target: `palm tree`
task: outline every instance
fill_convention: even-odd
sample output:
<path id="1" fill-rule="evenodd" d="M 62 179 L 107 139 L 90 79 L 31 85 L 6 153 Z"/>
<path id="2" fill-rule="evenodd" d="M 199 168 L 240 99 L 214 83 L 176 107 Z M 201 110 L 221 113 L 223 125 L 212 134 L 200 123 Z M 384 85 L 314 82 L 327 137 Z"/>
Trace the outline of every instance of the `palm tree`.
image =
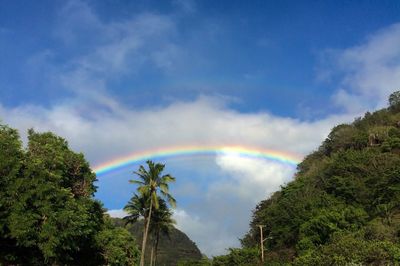
<path id="1" fill-rule="evenodd" d="M 133 223 L 134 223 L 139 220 L 140 217 L 147 217 L 148 209 L 148 203 L 147 205 L 148 200 L 144 197 L 141 197 L 136 194 L 134 194 L 134 195 L 130 200 L 126 206 L 124 207 L 124 211 L 128 213 L 130 215 L 128 215 L 123 218 L 126 222 L 126 224 Z"/>
<path id="2" fill-rule="evenodd" d="M 150 225 L 150 230 L 153 234 L 153 243 L 151 253 L 151 266 L 156 265 L 160 233 L 168 237 L 171 230 L 176 222 L 172 217 L 172 213 L 163 199 L 159 199 L 159 209 L 154 211 L 154 215 L 152 217 L 152 221 Z"/>
<path id="3" fill-rule="evenodd" d="M 148 212 L 146 211 L 143 212 L 144 222 L 144 230 L 143 235 L 141 255 L 140 266 L 144 266 L 144 257 L 146 245 L 153 208 L 157 210 L 159 209 L 159 197 L 161 196 L 167 200 L 172 207 L 175 207 L 176 203 L 175 199 L 169 194 L 169 188 L 168 183 L 175 181 L 175 178 L 168 174 L 162 176 L 161 174 L 164 169 L 165 164 L 155 163 L 148 159 L 147 164 L 149 169 L 147 170 L 141 165 L 138 171 L 133 173 L 139 176 L 139 180 L 130 180 L 130 183 L 137 184 L 138 186 L 137 190 L 145 199 L 149 199 L 149 205 Z M 161 195 L 158 194 L 159 191 Z"/>
<path id="4" fill-rule="evenodd" d="M 170 230 L 176 222 L 172 217 L 172 212 L 168 207 L 164 199 L 158 198 L 159 209 L 155 209 L 152 213 L 152 217 L 149 230 L 153 235 L 152 240 L 153 238 L 151 254 L 150 265 L 156 265 L 156 263 L 160 233 L 169 237 Z M 136 222 L 142 217 L 147 217 L 149 210 L 149 198 L 142 195 L 135 194 L 124 208 L 124 210 L 129 214 L 123 218 L 126 222 L 126 224 L 131 224 Z"/>

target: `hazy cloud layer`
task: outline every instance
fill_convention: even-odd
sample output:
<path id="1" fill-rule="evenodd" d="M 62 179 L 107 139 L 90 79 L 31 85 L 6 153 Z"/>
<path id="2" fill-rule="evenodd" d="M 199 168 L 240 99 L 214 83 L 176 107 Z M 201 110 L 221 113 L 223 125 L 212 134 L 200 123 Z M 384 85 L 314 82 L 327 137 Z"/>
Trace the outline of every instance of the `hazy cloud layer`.
<path id="1" fill-rule="evenodd" d="M 0 107 L 0 114 L 6 122 L 25 131 L 31 127 L 40 131 L 51 130 L 66 137 L 74 148 L 85 151 L 92 162 L 96 164 L 117 156 L 127 155 L 135 151 L 159 147 L 183 145 L 231 145 L 235 144 L 302 154 L 309 152 L 327 133 L 332 126 L 346 118 L 345 116 L 332 116 L 320 121 L 309 122 L 276 116 L 266 113 L 241 113 L 232 109 L 220 99 L 205 97 L 201 97 L 194 101 L 188 102 L 175 102 L 167 106 L 138 110 L 126 108 L 116 102 L 113 110 L 105 110 L 107 106 L 94 100 L 82 103 L 82 99 L 71 99 L 51 107 L 28 105 L 11 108 Z M 110 102 L 114 102 L 110 96 L 104 96 Z M 112 151 L 107 147 L 113 147 Z M 102 153 L 106 149 L 106 154 Z"/>

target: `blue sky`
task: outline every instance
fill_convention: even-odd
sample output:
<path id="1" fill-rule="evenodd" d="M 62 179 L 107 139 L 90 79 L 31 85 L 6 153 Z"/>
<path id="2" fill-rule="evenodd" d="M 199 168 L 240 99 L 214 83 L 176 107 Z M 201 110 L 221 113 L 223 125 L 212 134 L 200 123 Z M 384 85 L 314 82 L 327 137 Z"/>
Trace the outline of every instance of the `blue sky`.
<path id="1" fill-rule="evenodd" d="M 115 158 L 153 148 L 186 145 L 239 145 L 290 152 L 305 155 L 317 147 L 334 125 L 352 120 L 366 111 L 384 107 L 389 94 L 400 87 L 400 3 L 396 1 L 279 1 L 105 1 L 0 1 L 0 119 L 25 135 L 26 129 L 32 127 L 40 131 L 51 130 L 66 138 L 73 149 L 84 153 L 93 166 Z M 166 170 L 178 178 L 173 190 L 179 200 L 175 216 L 179 227 L 187 233 L 207 255 L 223 254 L 226 248 L 240 244 L 237 240 L 247 230 L 252 208 L 281 185 L 290 181 L 295 170 L 290 166 L 266 160 L 244 158 L 237 154 L 219 154 L 214 156 L 193 158 L 165 159 Z M 99 177 L 97 198 L 103 201 L 106 207 L 118 214 L 135 189 L 126 183 L 137 165 Z"/>

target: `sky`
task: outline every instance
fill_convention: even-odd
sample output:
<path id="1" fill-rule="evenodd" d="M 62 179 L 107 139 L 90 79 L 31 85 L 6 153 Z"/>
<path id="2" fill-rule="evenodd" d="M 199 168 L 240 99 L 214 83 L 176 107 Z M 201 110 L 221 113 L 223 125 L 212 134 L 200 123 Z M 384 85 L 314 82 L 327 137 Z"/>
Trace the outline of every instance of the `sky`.
<path id="1" fill-rule="evenodd" d="M 400 89 L 400 1 L 207 1 L 183 0 L 161 1 L 85 0 L 45 1 L 0 0 L 0 122 L 19 130 L 24 140 L 29 127 L 41 132 L 51 131 L 67 139 L 72 149 L 83 153 L 93 168 L 115 159 L 156 149 L 170 149 L 192 145 L 228 147 L 235 146 L 293 154 L 300 159 L 317 148 L 334 126 L 352 121 L 366 112 L 386 107 L 389 94 Z M 178 203 L 174 213 L 178 228 L 188 234 L 204 254 L 211 256 L 226 253 L 226 248 L 239 246 L 239 240 L 247 231 L 252 212 L 258 202 L 292 180 L 297 167 L 276 160 L 244 156 L 241 152 L 223 151 L 200 155 L 154 158 L 156 162 L 165 163 L 165 172 L 176 177 L 176 182 L 170 187 Z M 97 176 L 97 197 L 114 217 L 123 215 L 122 209 L 136 190 L 128 181 L 135 178 L 133 173 L 143 162 L 138 162 Z"/>

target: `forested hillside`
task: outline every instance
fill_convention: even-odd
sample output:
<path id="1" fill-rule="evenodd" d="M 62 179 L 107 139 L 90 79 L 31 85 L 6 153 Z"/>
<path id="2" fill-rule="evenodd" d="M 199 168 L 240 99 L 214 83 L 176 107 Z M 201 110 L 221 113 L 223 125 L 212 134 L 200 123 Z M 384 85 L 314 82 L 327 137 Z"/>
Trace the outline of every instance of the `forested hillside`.
<path id="1" fill-rule="evenodd" d="M 202 258 L 202 254 L 194 242 L 183 232 L 175 228 L 171 228 L 169 234 L 161 234 L 157 253 L 157 265 L 176 265 L 180 261 L 189 261 L 198 260 Z M 139 221 L 131 225 L 129 223 L 126 227 L 133 235 L 137 240 L 138 243 L 141 243 L 142 238 L 143 234 L 143 221 Z M 146 251 L 146 265 L 148 265 L 150 260 L 151 240 L 148 244 Z M 125 222 L 121 219 L 113 218 L 114 223 L 119 226 L 125 226 Z"/>
<path id="2" fill-rule="evenodd" d="M 293 181 L 283 187 L 269 198 L 260 202 L 254 210 L 249 232 L 242 239 L 242 249 L 234 249 L 228 255 L 215 258 L 213 265 L 251 265 L 260 264 L 260 230 L 258 225 L 264 225 L 265 264 L 328 265 L 360 264 L 367 265 L 391 265 L 400 263 L 400 111 L 400 92 L 390 95 L 389 107 L 372 113 L 367 112 L 363 118 L 358 118 L 352 123 L 335 126 L 327 138 L 318 149 L 309 155 L 298 166 L 298 170 Z"/>

